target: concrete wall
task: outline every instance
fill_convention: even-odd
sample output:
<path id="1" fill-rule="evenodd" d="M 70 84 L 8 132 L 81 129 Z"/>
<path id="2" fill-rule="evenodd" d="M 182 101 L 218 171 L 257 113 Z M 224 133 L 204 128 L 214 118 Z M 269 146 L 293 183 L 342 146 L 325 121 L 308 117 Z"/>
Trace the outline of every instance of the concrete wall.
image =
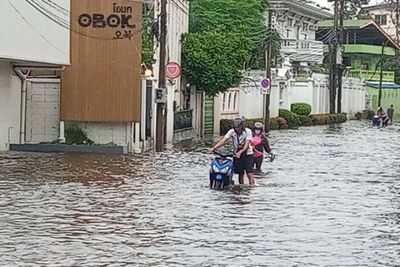
<path id="1" fill-rule="evenodd" d="M 50 63 L 62 65 L 69 64 L 69 43 L 70 33 L 68 27 L 70 19 L 70 0 L 56 0 L 57 4 L 63 7 L 64 11 L 54 9 L 42 3 L 47 9 L 58 17 L 54 19 L 59 23 L 64 23 L 68 26 L 63 27 L 48 18 L 39 12 L 26 1 L 22 0 L 14 0 L 10 1 L 4 0 L 0 2 L 0 34 L 1 38 L 0 47 L 0 58 L 29 61 L 33 62 Z"/>
<path id="2" fill-rule="evenodd" d="M 323 74 L 314 74 L 311 80 L 307 82 L 299 82 L 289 79 L 285 79 L 280 76 L 273 79 L 270 97 L 270 117 L 277 117 L 279 114 L 279 109 L 286 109 L 290 110 L 292 103 L 309 103 L 312 107 L 312 114 L 329 113 L 329 99 L 328 76 Z M 220 122 L 221 119 L 230 119 L 239 115 L 250 119 L 263 118 L 264 110 L 263 97 L 260 93 L 259 80 L 248 83 L 243 83 L 240 88 L 229 89 L 215 98 L 215 112 L 214 133 L 219 134 Z M 364 111 L 366 103 L 366 93 L 364 84 L 361 79 L 344 77 L 343 81 L 342 100 L 342 112 L 346 112 L 351 119 L 357 111 Z M 252 77 L 259 77 L 257 73 Z M 235 98 L 232 96 L 236 94 Z M 237 98 L 236 102 L 233 100 Z"/>
<path id="3" fill-rule="evenodd" d="M 87 133 L 89 138 L 98 144 L 107 144 L 112 143 L 120 145 L 126 145 L 128 141 L 127 136 L 127 131 L 128 123 L 77 123 L 81 129 L 82 129 Z M 73 122 L 66 123 L 66 128 L 73 123 Z"/>
<path id="4" fill-rule="evenodd" d="M 389 105 L 394 105 L 395 113 L 395 120 L 398 121 L 400 120 L 400 89 L 382 89 L 382 93 L 381 104 L 385 111 L 391 106 Z M 379 89 L 377 88 L 369 87 L 368 85 L 367 89 L 368 93 L 372 99 L 372 106 L 371 108 L 375 111 L 377 110 L 378 106 L 378 99 Z"/>
<path id="5" fill-rule="evenodd" d="M 181 37 L 183 33 L 188 32 L 189 28 L 189 5 L 187 1 L 183 0 L 167 0 L 167 13 L 169 14 L 167 17 L 167 51 L 166 62 L 174 61 L 181 65 Z M 168 95 L 167 112 L 167 143 L 172 144 L 174 132 L 174 111 L 173 106 L 175 101 L 178 108 L 180 106 L 181 98 L 181 78 L 179 77 L 174 82 L 174 83 L 167 86 Z M 155 56 L 156 62 L 153 66 L 155 82 L 155 87 L 158 88 L 158 77 L 159 67 L 158 63 L 159 51 L 159 47 L 156 47 Z M 155 0 L 155 15 L 156 17 L 161 13 L 160 8 L 159 1 Z M 155 130 L 156 124 L 156 120 L 154 115 L 153 127 Z M 156 110 L 154 104 L 154 111 Z"/>
<path id="6" fill-rule="evenodd" d="M 311 81 L 302 83 L 296 82 L 291 89 L 291 103 L 296 103 L 301 102 L 310 104 L 312 107 L 312 114 L 329 113 L 329 100 L 328 77 L 327 75 L 319 74 L 314 74 Z M 342 112 L 348 113 L 349 117 L 353 117 L 355 113 L 365 109 L 366 97 L 365 85 L 361 79 L 355 78 L 343 77 L 342 96 Z"/>
<path id="7" fill-rule="evenodd" d="M 10 62 L 2 61 L 0 59 L 0 151 L 8 150 L 9 140 L 9 128 L 12 127 L 11 131 L 10 140 L 11 143 L 19 143 L 20 122 L 21 92 L 21 81 L 13 72 Z"/>

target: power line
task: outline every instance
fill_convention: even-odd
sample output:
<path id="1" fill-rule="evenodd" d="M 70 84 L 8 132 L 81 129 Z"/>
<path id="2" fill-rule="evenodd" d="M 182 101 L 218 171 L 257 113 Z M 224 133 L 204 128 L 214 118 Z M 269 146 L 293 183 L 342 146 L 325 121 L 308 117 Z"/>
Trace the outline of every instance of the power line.
<path id="1" fill-rule="evenodd" d="M 81 32 L 73 29 L 72 26 L 70 28 L 70 23 L 66 21 L 67 20 L 61 18 L 44 7 L 39 4 L 34 0 L 24 0 L 36 10 L 53 22 L 62 27 L 75 33 L 89 38 L 101 40 L 118 40 L 115 38 L 110 38 L 94 36 L 84 33 Z M 130 32 L 132 36 L 142 31 L 143 27 L 140 28 Z M 135 0 L 128 0 L 131 1 L 137 1 Z"/>

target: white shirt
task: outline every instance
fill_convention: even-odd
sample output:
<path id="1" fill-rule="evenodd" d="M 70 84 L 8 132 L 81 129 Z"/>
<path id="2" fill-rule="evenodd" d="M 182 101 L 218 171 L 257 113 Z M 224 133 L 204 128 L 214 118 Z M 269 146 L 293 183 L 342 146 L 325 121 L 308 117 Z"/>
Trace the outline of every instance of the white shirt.
<path id="1" fill-rule="evenodd" d="M 247 141 L 251 141 L 252 139 L 252 132 L 249 128 L 245 128 L 245 131 L 244 131 L 238 136 L 234 129 L 229 130 L 225 136 L 225 138 L 230 139 L 236 151 L 239 145 L 245 145 L 246 140 Z M 249 146 L 249 147 L 246 154 L 249 155 L 253 155 L 253 150 L 251 146 Z"/>

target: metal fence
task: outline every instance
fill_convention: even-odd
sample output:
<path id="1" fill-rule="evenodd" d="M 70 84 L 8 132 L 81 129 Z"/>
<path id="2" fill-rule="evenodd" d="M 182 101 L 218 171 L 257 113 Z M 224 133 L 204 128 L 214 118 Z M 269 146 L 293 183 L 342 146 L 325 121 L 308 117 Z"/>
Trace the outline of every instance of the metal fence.
<path id="1" fill-rule="evenodd" d="M 182 110 L 184 111 L 179 111 L 175 112 L 174 117 L 174 130 L 180 130 L 193 128 L 192 122 L 193 118 L 193 110 Z"/>

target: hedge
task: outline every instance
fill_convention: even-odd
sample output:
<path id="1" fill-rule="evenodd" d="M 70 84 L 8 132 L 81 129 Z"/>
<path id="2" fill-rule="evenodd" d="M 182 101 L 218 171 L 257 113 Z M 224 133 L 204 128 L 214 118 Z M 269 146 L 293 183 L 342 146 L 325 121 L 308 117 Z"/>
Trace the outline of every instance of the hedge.
<path id="1" fill-rule="evenodd" d="M 363 119 L 373 120 L 372 119 L 376 113 L 372 110 L 364 110 L 362 116 Z"/>
<path id="2" fill-rule="evenodd" d="M 347 121 L 347 114 L 345 113 L 341 113 L 337 114 L 320 114 L 310 115 L 313 125 L 322 125 L 338 123 L 343 123 Z"/>
<path id="3" fill-rule="evenodd" d="M 221 135 L 225 135 L 232 127 L 232 120 L 230 119 L 221 119 L 220 122 L 220 133 Z M 252 129 L 255 123 L 258 122 L 264 123 L 262 118 L 258 118 L 260 119 L 246 119 L 245 122 L 245 127 Z"/>
<path id="4" fill-rule="evenodd" d="M 309 116 L 311 112 L 312 108 L 311 105 L 310 105 L 306 103 L 294 103 L 292 104 L 291 105 L 291 111 L 296 114 L 302 116 Z"/>
<path id="5" fill-rule="evenodd" d="M 343 123 L 347 121 L 347 113 L 331 114 L 316 114 L 308 116 L 299 116 L 296 114 L 293 116 L 290 115 L 294 113 L 287 110 L 280 110 L 280 114 L 286 115 L 292 119 L 297 117 L 298 122 L 298 126 L 303 125 L 301 126 L 323 125 L 337 123 Z M 275 118 L 271 118 L 270 121 L 271 130 L 281 130 L 290 128 L 290 127 L 287 121 L 284 117 L 279 116 Z M 225 135 L 232 127 L 232 120 L 228 119 L 220 119 L 220 134 Z M 245 126 L 251 129 L 253 128 L 255 122 L 259 122 L 263 123 L 263 118 L 257 119 L 246 119 Z"/>
<path id="6" fill-rule="evenodd" d="M 297 129 L 301 124 L 301 122 L 298 115 L 288 110 L 284 109 L 279 109 L 279 116 L 284 118 L 287 122 L 289 128 L 292 129 Z"/>

